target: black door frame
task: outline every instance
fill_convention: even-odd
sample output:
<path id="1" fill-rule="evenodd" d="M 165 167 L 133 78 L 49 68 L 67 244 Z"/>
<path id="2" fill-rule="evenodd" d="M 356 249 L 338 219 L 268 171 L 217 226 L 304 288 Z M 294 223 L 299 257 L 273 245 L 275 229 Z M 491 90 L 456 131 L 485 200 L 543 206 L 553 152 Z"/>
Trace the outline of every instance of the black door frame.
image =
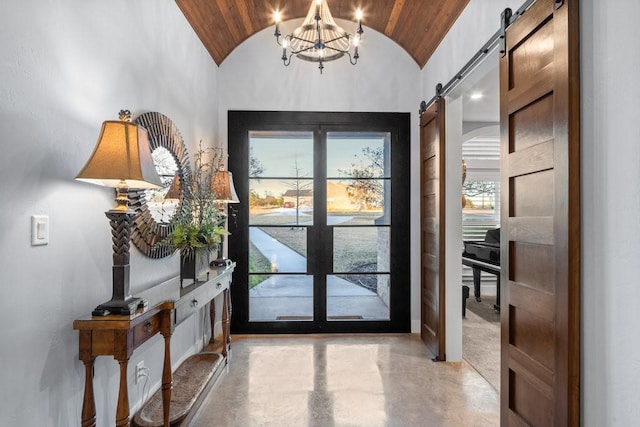
<path id="1" fill-rule="evenodd" d="M 410 332 L 410 124 L 410 113 L 316 112 L 228 111 L 228 133 L 229 169 L 235 176 L 234 184 L 240 200 L 240 205 L 234 205 L 235 216 L 229 220 L 230 237 L 228 241 L 229 258 L 236 262 L 232 291 L 233 316 L 231 322 L 231 332 L 236 334 L 249 333 L 333 333 Z M 329 321 L 315 317 L 314 321 L 293 321 L 249 322 L 249 302 L 247 281 L 249 264 L 246 246 L 249 239 L 248 179 L 249 131 L 313 131 L 317 133 L 320 129 L 328 131 L 367 131 L 391 133 L 391 216 L 391 295 L 390 320 L 378 321 Z M 314 299 L 326 297 L 325 286 L 314 286 Z M 325 237 L 309 235 L 308 239 L 322 239 Z M 309 271 L 315 270 L 311 261 Z"/>

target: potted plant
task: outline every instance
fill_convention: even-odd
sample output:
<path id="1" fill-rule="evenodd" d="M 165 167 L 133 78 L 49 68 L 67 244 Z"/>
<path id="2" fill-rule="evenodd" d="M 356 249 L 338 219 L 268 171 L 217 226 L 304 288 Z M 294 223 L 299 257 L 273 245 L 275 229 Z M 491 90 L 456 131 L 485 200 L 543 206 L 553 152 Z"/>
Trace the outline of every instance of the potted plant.
<path id="1" fill-rule="evenodd" d="M 222 167 L 224 161 L 221 149 L 203 149 L 201 143 L 199 149 L 194 158 L 194 170 L 190 177 L 181 182 L 181 195 L 184 208 L 172 219 L 173 227 L 168 237 L 168 242 L 174 249 L 180 251 L 181 261 L 180 276 L 182 285 L 193 283 L 202 275 L 208 272 L 210 259 L 215 259 L 226 231 L 225 225 L 226 219 L 226 214 L 220 203 L 216 199 L 212 185 L 214 176 Z"/>

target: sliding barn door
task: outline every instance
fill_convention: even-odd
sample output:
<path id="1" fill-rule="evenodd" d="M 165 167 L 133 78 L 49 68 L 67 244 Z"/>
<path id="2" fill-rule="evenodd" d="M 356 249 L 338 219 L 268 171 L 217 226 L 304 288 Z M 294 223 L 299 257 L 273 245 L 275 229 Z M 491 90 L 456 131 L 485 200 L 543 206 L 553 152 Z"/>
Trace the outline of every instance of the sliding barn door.
<path id="1" fill-rule="evenodd" d="M 420 138 L 421 150 L 421 297 L 421 338 L 439 361 L 445 360 L 445 242 L 444 238 L 445 226 L 445 143 L 444 120 L 444 98 L 438 98 L 420 117 L 421 134 Z"/>
<path id="2" fill-rule="evenodd" d="M 502 270 L 501 425 L 570 426 L 579 425 L 579 403 L 580 215 L 578 20 L 577 0 L 538 0 L 506 30 L 506 51 L 500 62 L 502 206 L 501 266 Z"/>

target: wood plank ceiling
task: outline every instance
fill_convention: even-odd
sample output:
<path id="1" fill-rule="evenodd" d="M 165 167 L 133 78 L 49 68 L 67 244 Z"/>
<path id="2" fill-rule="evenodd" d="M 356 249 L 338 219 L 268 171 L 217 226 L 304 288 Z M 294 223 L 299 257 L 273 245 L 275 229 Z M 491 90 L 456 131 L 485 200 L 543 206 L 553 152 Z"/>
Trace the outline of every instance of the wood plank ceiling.
<path id="1" fill-rule="evenodd" d="M 470 0 L 326 0 L 333 17 L 353 21 L 356 8 L 360 7 L 364 12 L 363 25 L 370 28 L 386 35 L 406 50 L 421 68 L 425 65 L 449 29 Z M 177 4 L 216 63 L 220 65 L 233 49 L 256 32 L 273 25 L 273 11 L 280 9 L 284 21 L 297 18 L 304 18 L 309 10 L 312 0 L 176 0 Z"/>

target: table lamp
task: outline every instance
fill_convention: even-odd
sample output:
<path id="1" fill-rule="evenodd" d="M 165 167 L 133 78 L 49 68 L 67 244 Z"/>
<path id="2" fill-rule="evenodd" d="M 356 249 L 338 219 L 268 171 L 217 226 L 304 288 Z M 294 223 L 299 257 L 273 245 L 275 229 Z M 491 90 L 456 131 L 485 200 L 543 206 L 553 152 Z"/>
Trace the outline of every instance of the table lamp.
<path id="1" fill-rule="evenodd" d="M 239 199 L 236 193 L 231 172 L 226 170 L 224 166 L 221 166 L 219 171 L 216 172 L 211 183 L 215 200 L 222 203 L 239 203 Z"/>
<path id="2" fill-rule="evenodd" d="M 129 208 L 128 189 L 160 188 L 162 183 L 156 171 L 149 146 L 147 130 L 131 122 L 131 113 L 127 110 L 120 110 L 120 121 L 105 121 L 93 153 L 85 166 L 76 177 L 77 180 L 115 188 L 117 206 L 105 213 L 111 224 L 113 247 L 113 265 L 112 270 L 113 292 L 111 300 L 97 306 L 92 313 L 95 317 L 111 314 L 133 314 L 138 307 L 144 307 L 146 301 L 131 296 L 129 289 L 129 256 L 131 225 L 135 212 Z"/>
<path id="3" fill-rule="evenodd" d="M 212 179 L 211 185 L 216 202 L 223 204 L 232 203 L 239 203 L 239 199 L 236 192 L 233 182 L 232 173 L 225 169 L 224 165 L 222 165 L 219 171 L 217 171 Z M 222 250 L 220 250 L 218 258 L 210 263 L 212 267 L 222 267 L 227 265 L 227 261 L 223 255 Z M 221 245 L 224 243 L 222 240 Z"/>

